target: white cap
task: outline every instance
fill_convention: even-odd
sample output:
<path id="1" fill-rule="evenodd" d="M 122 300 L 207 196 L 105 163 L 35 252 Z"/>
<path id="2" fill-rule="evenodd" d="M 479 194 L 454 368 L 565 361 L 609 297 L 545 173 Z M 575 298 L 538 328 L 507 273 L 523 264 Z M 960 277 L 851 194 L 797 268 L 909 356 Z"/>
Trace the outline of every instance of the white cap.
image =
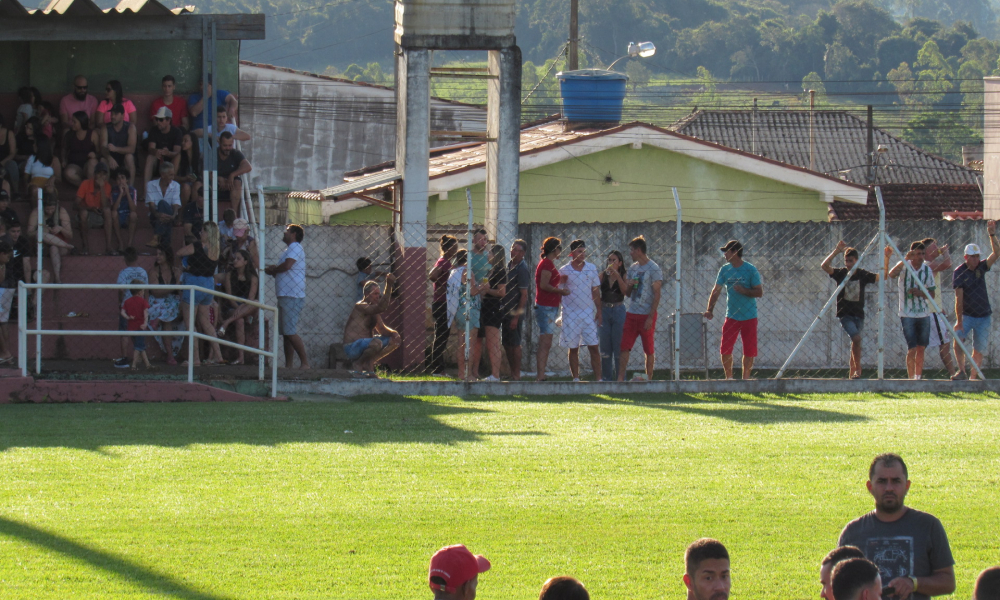
<path id="1" fill-rule="evenodd" d="M 973 243 L 970 243 L 965 247 L 964 254 L 968 256 L 978 256 L 982 254 L 978 245 Z"/>

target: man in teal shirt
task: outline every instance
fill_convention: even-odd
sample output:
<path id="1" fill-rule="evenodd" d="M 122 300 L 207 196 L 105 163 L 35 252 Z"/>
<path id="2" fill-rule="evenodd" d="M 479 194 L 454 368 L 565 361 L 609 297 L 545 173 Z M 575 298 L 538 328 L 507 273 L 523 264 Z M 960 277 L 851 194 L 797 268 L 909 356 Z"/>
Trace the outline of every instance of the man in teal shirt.
<path id="1" fill-rule="evenodd" d="M 737 337 L 741 338 L 743 347 L 742 370 L 742 379 L 751 379 L 751 372 L 757 352 L 757 314 L 756 299 L 762 297 L 763 289 L 760 274 L 754 265 L 742 259 L 743 251 L 742 244 L 736 240 L 731 240 L 720 249 L 724 254 L 727 264 L 720 269 L 716 283 L 712 290 L 704 317 L 710 320 L 714 317 L 713 310 L 724 286 L 727 292 L 726 318 L 723 325 L 720 348 L 721 359 L 726 379 L 733 379 L 733 360 L 732 353 Z"/>

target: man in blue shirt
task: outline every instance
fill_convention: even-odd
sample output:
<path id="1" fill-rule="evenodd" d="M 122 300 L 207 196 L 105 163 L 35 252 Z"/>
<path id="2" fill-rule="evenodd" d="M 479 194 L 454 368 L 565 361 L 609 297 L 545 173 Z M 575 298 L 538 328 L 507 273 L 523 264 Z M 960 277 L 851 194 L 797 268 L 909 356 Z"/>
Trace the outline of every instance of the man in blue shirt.
<path id="1" fill-rule="evenodd" d="M 205 104 L 202 93 L 202 86 L 199 80 L 199 85 L 198 92 L 190 95 L 187 100 L 189 113 L 192 118 L 191 128 L 192 132 L 199 138 L 203 138 Z M 226 109 L 228 121 L 232 123 L 236 123 L 236 111 L 238 106 L 238 102 L 235 96 L 228 91 L 221 89 L 215 92 L 215 100 L 216 106 L 224 106 Z M 212 79 L 209 75 L 209 94 L 213 93 Z M 204 146 L 202 150 L 204 153 Z"/>
<path id="2" fill-rule="evenodd" d="M 1000 256 L 1000 242 L 997 237 L 995 221 L 989 220 L 987 226 L 991 247 L 991 253 L 985 260 L 981 260 L 981 252 L 977 244 L 967 244 L 964 254 L 965 262 L 955 269 L 953 276 L 953 286 L 955 293 L 956 335 L 964 342 L 971 331 L 973 335 L 973 359 L 978 366 L 982 364 L 983 353 L 988 347 L 991 324 L 991 309 L 985 279 L 985 275 Z M 964 372 L 965 355 L 955 342 L 955 350 L 959 372 Z M 976 374 L 972 371 L 969 379 L 976 379 Z"/>
<path id="3" fill-rule="evenodd" d="M 730 240 L 727 244 L 720 248 L 728 264 L 724 265 L 719 272 L 716 283 L 712 290 L 704 317 L 710 320 L 714 317 L 714 308 L 723 288 L 727 290 L 727 303 L 726 316 L 722 331 L 720 353 L 726 379 L 733 379 L 733 360 L 732 353 L 737 337 L 741 338 L 743 347 L 742 372 L 742 379 L 752 379 L 751 372 L 757 352 L 757 316 L 756 299 L 763 296 L 762 280 L 758 271 L 751 263 L 742 260 L 743 246 L 738 240 Z"/>

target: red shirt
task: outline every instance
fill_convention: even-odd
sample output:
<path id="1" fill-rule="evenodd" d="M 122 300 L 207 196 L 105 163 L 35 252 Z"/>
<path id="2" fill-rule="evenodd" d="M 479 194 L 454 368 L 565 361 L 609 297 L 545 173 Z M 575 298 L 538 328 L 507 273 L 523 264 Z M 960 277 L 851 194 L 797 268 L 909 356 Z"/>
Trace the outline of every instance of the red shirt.
<path id="1" fill-rule="evenodd" d="M 547 271 L 551 273 L 549 281 L 549 286 L 557 286 L 560 280 L 560 274 L 553 261 L 543 258 L 537 265 L 535 274 L 536 304 L 540 306 L 551 307 L 559 307 L 562 296 L 559 293 L 544 291 L 540 285 L 542 273 Z"/>
<path id="2" fill-rule="evenodd" d="M 98 210 L 102 209 L 102 205 L 100 192 L 94 188 L 94 180 L 86 179 L 81 184 L 78 189 L 76 196 L 83 201 L 84 205 L 88 208 Z M 111 192 L 111 188 L 110 183 L 105 182 L 103 189 L 105 197 L 110 200 Z"/>
<path id="3" fill-rule="evenodd" d="M 451 261 L 443 256 L 436 261 L 434 268 L 436 269 L 440 267 L 441 273 L 437 278 L 433 280 L 433 302 L 444 302 L 447 298 L 447 282 L 449 278 L 452 267 Z"/>
<path id="4" fill-rule="evenodd" d="M 175 93 L 171 104 L 166 105 L 161 97 L 154 100 L 151 106 L 150 113 L 150 119 L 153 120 L 155 115 L 159 108 L 165 106 L 170 109 L 172 113 L 171 122 L 174 127 L 182 127 L 182 119 L 188 117 L 189 114 L 186 101 Z"/>
<path id="5" fill-rule="evenodd" d="M 124 301 L 122 306 L 127 315 L 133 318 L 128 319 L 127 328 L 128 331 L 137 331 L 141 330 L 141 326 L 146 323 L 145 316 L 145 311 L 151 307 L 143 296 L 134 295 Z"/>

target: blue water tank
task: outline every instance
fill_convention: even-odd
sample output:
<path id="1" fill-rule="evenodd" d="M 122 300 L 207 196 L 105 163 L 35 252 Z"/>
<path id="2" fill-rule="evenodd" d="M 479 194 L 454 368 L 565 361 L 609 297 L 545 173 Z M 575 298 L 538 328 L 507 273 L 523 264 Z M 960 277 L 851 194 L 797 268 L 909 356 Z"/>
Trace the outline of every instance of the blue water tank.
<path id="1" fill-rule="evenodd" d="M 616 122 L 621 120 L 622 110 L 628 76 L 622 73 L 598 69 L 582 69 L 557 73 L 560 84 L 564 118 L 569 121 L 587 121 Z"/>

